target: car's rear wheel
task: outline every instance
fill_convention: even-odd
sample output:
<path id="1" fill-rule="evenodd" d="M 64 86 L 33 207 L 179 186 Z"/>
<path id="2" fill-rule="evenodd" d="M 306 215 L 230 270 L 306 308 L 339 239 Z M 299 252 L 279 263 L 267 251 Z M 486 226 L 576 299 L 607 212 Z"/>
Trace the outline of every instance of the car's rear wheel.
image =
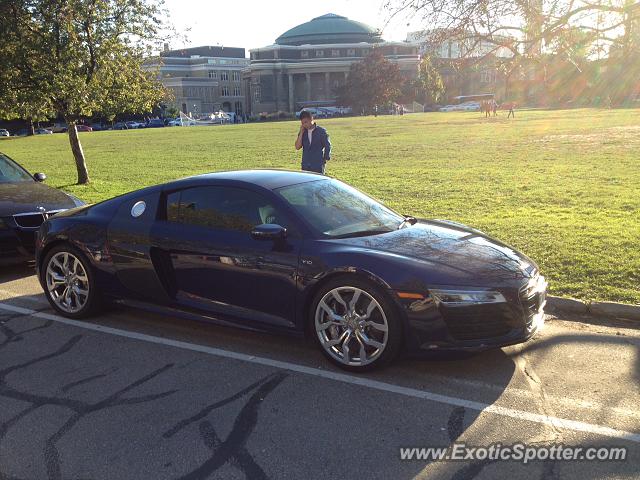
<path id="1" fill-rule="evenodd" d="M 312 305 L 311 313 L 313 325 L 314 336 L 326 357 L 341 368 L 353 371 L 364 371 L 385 365 L 396 357 L 400 349 L 402 341 L 402 326 L 395 309 L 385 292 L 368 282 L 353 278 L 339 278 L 327 283 L 317 294 Z"/>
<path id="2" fill-rule="evenodd" d="M 86 317 L 96 312 L 100 308 L 101 298 L 95 287 L 94 276 L 89 263 L 84 255 L 73 246 L 64 244 L 54 247 L 47 255 L 43 263 L 43 269 L 41 273 L 47 299 L 53 308 L 62 315 L 72 318 L 79 318 Z"/>

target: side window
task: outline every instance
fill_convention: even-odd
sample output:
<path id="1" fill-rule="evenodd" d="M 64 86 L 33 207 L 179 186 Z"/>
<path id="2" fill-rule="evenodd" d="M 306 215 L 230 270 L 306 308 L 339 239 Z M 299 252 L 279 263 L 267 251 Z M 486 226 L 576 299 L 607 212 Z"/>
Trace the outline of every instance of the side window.
<path id="1" fill-rule="evenodd" d="M 180 222 L 179 214 L 180 216 L 180 197 L 181 191 L 176 191 L 178 192 L 173 192 L 167 195 L 166 214 L 168 221 L 175 222 Z"/>
<path id="2" fill-rule="evenodd" d="M 168 194 L 166 208 L 168 221 L 192 225 L 203 226 L 216 229 L 242 231 L 248 232 L 257 225 L 268 223 L 277 223 L 289 229 L 289 222 L 267 199 L 260 194 L 241 188 L 210 186 L 212 187 L 195 187 Z"/>

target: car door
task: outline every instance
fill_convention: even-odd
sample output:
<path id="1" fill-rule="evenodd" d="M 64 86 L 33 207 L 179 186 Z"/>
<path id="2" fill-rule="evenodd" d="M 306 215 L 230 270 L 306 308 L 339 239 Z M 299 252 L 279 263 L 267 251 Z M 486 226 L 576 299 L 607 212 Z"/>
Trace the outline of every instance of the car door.
<path id="1" fill-rule="evenodd" d="M 301 239 L 287 218 L 280 213 L 266 194 L 249 189 L 222 185 L 206 185 L 165 193 L 163 201 L 165 209 L 164 216 L 156 221 L 151 233 L 152 255 L 159 276 L 163 278 L 168 290 L 179 305 L 250 323 L 254 322 L 288 328 L 294 327 L 297 270 Z M 250 231 L 258 224 L 278 223 L 289 229 L 287 237 L 279 241 L 254 239 Z"/>

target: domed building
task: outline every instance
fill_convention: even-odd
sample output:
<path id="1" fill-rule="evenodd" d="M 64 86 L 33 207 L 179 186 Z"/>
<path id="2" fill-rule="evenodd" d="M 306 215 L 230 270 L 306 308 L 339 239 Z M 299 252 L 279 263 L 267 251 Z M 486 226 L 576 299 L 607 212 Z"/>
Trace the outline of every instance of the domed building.
<path id="1" fill-rule="evenodd" d="M 336 105 L 335 89 L 346 81 L 352 63 L 360 61 L 375 48 L 380 49 L 386 58 L 398 64 L 402 73 L 410 78 L 416 75 L 420 58 L 417 45 L 400 42 L 387 42 L 382 39 L 380 32 L 365 24 L 334 14 L 326 14 L 288 30 L 277 38 L 275 44 L 266 47 L 250 50 L 250 65 L 244 75 L 248 97 L 245 102 L 252 114 L 281 111 L 295 112 L 304 107 Z"/>

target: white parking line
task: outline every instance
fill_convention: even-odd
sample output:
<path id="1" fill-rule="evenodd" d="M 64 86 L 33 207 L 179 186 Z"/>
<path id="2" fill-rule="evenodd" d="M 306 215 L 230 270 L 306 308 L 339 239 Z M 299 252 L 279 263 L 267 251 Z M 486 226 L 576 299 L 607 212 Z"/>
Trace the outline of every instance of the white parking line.
<path id="1" fill-rule="evenodd" d="M 604 426 L 528 412 L 439 394 L 423 390 L 400 386 L 370 379 L 363 376 L 356 376 L 314 368 L 287 362 L 261 357 L 185 342 L 78 321 L 47 313 L 35 311 L 31 309 L 0 303 L 0 309 L 93 331 L 197 352 L 281 369 L 392 393 L 480 411 L 574 431 L 600 435 L 640 443 L 640 434 L 619 430 Z"/>

